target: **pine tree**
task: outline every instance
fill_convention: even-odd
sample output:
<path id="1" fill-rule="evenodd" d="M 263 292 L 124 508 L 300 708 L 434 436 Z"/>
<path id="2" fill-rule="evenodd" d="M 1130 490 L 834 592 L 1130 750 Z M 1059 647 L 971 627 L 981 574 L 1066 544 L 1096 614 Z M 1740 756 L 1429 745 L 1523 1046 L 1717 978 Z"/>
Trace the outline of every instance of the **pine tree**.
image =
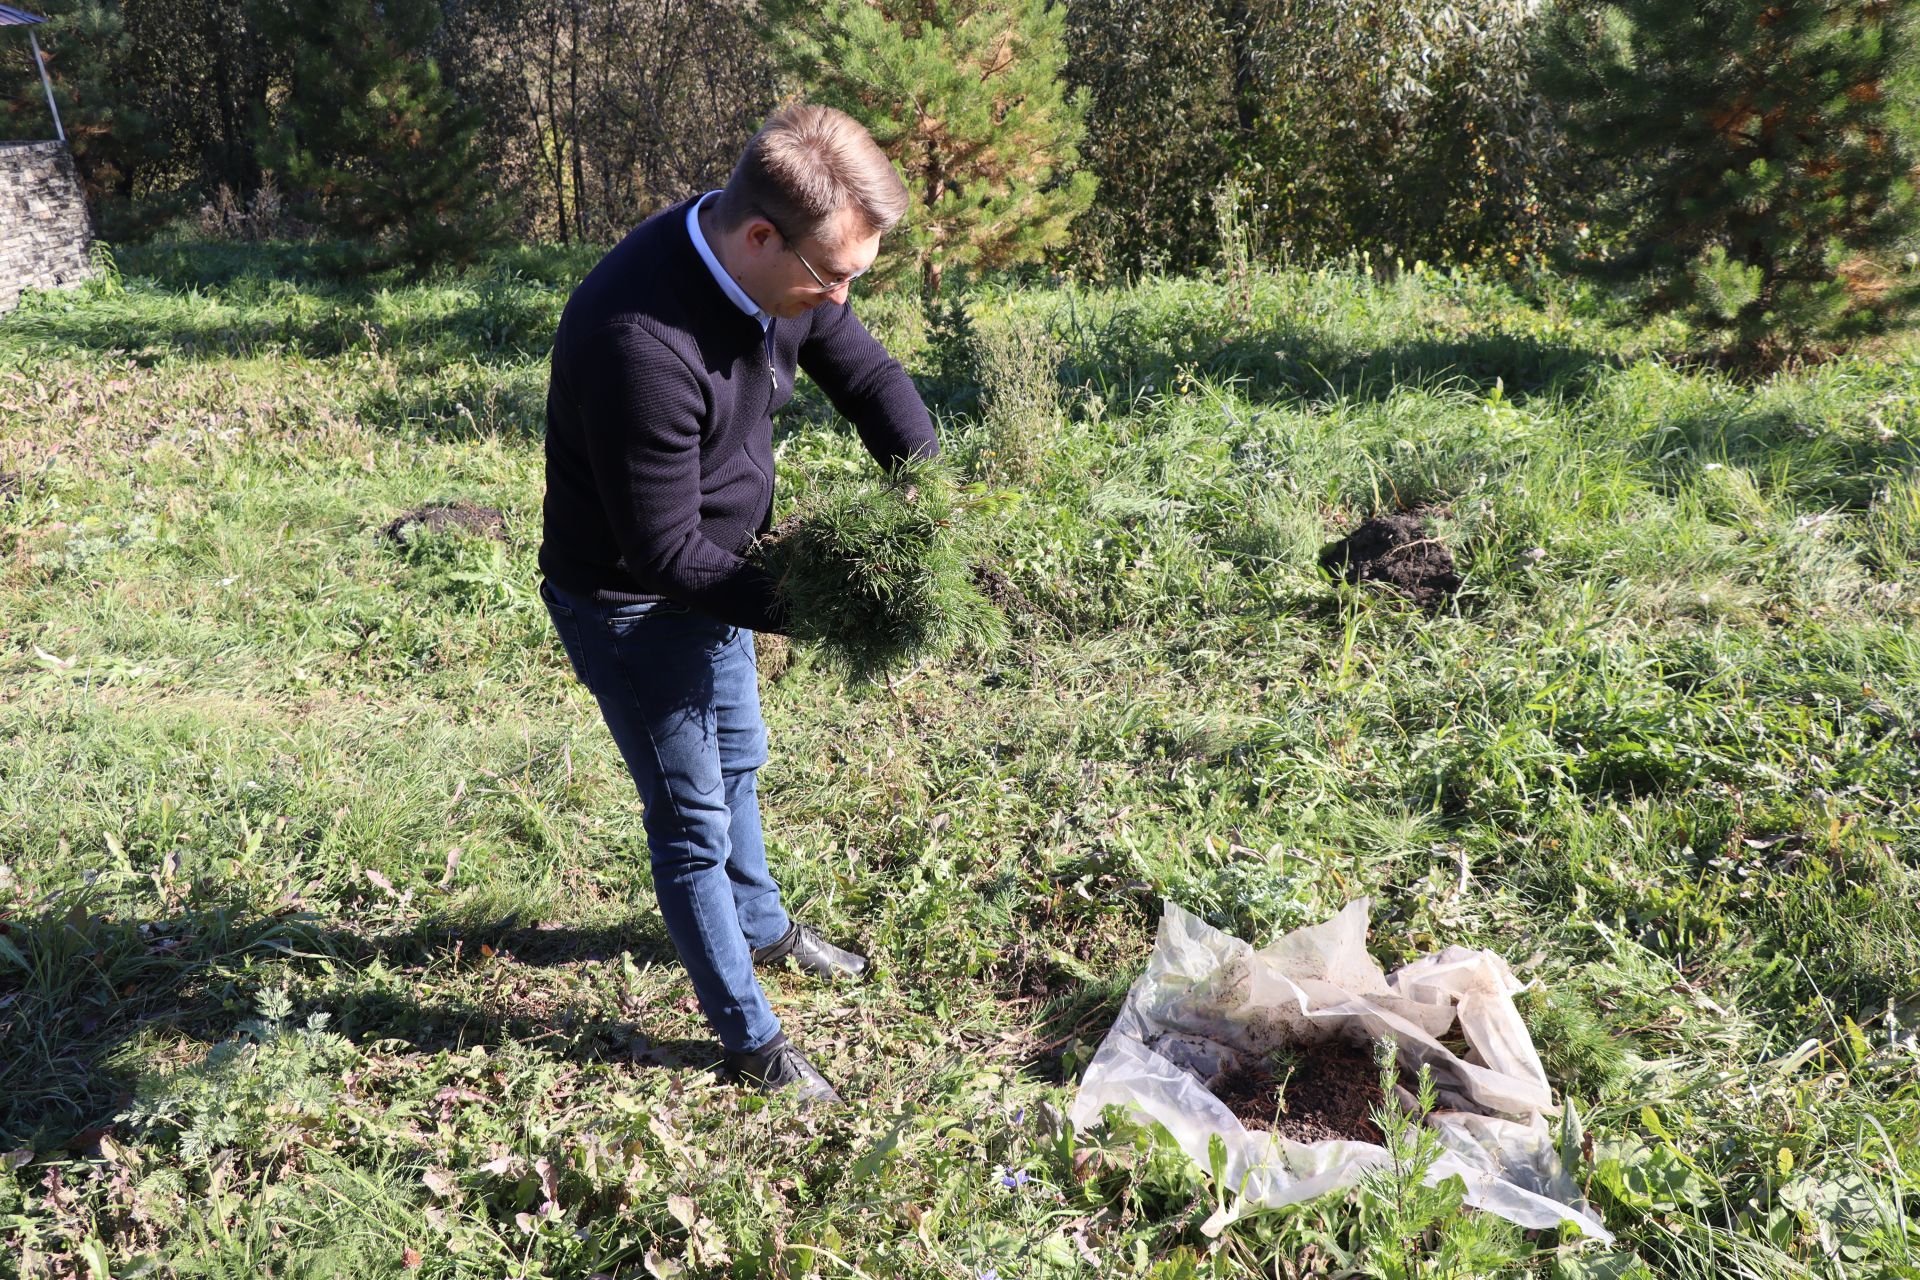
<path id="1" fill-rule="evenodd" d="M 29 7 L 48 21 L 30 28 L 41 48 L 70 150 L 96 213 L 104 200 L 122 204 L 132 197 L 139 171 L 164 157 L 165 145 L 138 95 L 137 78 L 130 74 L 133 45 L 118 0 L 35 0 Z M 34 67 L 26 32 L 10 29 L 0 35 L 0 136 L 10 140 L 54 139 L 55 133 L 38 70 Z"/>
<path id="2" fill-rule="evenodd" d="M 785 35 L 790 66 L 806 86 L 811 100 L 842 109 L 865 125 L 902 174 L 914 201 L 905 230 L 924 288 L 932 296 L 948 271 L 963 267 L 993 269 L 1033 262 L 1066 240 L 1070 224 L 1092 201 L 1095 179 L 1087 172 L 1071 172 L 1084 130 L 1084 101 L 1068 94 L 1063 82 L 1065 9 L 1045 0 L 785 0 L 769 6 L 770 28 Z"/>
<path id="3" fill-rule="evenodd" d="M 468 259 L 496 235 L 506 212 L 496 205 L 474 141 L 481 121 L 478 109 L 457 102 L 427 50 L 441 20 L 438 0 L 283 0 L 273 20 L 296 47 L 289 89 L 265 152 L 289 189 L 307 195 L 310 215 L 336 232 L 363 240 L 371 263 L 405 263 L 414 269 Z"/>
<path id="4" fill-rule="evenodd" d="M 1561 109 L 1571 140 L 1619 174 L 1588 210 L 1595 234 L 1575 262 L 1594 273 L 1641 282 L 1654 308 L 1681 311 L 1744 357 L 1767 359 L 1868 333 L 1915 307 L 1916 288 L 1897 277 L 1890 258 L 1920 234 L 1920 207 L 1915 204 L 1913 20 L 1900 5 L 1849 0 L 1618 0 L 1601 8 L 1565 3 L 1549 21 L 1540 84 Z"/>

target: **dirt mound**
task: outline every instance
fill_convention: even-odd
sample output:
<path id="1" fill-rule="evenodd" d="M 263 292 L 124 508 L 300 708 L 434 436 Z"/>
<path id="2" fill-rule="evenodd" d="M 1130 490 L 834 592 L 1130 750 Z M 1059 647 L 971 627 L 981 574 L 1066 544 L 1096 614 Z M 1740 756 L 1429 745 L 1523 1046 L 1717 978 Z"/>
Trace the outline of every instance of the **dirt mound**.
<path id="1" fill-rule="evenodd" d="M 971 567 L 972 582 L 990 602 L 1009 615 L 1033 611 L 1033 606 L 1024 594 L 1005 573 L 984 562 L 975 562 Z"/>
<path id="2" fill-rule="evenodd" d="M 1342 539 L 1324 548 L 1319 559 L 1322 568 L 1350 583 L 1379 582 L 1393 587 L 1422 607 L 1438 607 L 1459 590 L 1461 581 L 1451 552 L 1430 530 L 1417 512 L 1402 512 L 1368 519 Z"/>
<path id="3" fill-rule="evenodd" d="M 1302 1144 L 1328 1140 L 1382 1142 L 1383 1136 L 1369 1114 L 1383 1099 L 1376 1066 L 1367 1050 L 1352 1045 L 1336 1043 L 1312 1048 L 1301 1048 L 1292 1060 L 1252 1062 L 1222 1076 L 1211 1091 L 1250 1130 L 1268 1131 Z"/>
<path id="4" fill-rule="evenodd" d="M 422 532 L 435 535 L 452 532 L 491 538 L 503 542 L 507 541 L 506 520 L 501 511 L 462 500 L 447 504 L 428 504 L 406 512 L 382 528 L 381 536 L 394 543 L 404 545 Z"/>

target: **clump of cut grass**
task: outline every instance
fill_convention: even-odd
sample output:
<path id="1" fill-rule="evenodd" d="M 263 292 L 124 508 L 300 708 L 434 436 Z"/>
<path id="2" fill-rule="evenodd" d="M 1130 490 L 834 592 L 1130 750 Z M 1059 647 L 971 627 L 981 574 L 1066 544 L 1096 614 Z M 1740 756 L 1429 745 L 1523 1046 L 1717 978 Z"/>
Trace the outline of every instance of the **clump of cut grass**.
<path id="1" fill-rule="evenodd" d="M 775 578 L 788 607 L 793 639 L 854 680 L 881 679 L 929 658 L 944 658 L 964 649 L 988 650 L 1005 638 L 1005 619 L 977 586 L 974 564 L 980 546 L 962 493 L 947 470 L 936 463 L 920 462 L 901 467 L 879 484 L 831 483 L 779 524 L 755 549 L 754 556 Z"/>

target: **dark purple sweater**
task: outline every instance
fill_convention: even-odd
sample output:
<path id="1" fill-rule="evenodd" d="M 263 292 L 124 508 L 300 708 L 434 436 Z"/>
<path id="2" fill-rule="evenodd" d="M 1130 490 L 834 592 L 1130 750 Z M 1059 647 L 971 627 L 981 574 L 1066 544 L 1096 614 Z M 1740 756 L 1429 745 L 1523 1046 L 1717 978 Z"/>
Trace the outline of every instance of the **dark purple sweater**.
<path id="1" fill-rule="evenodd" d="M 800 318 L 774 321 L 768 334 L 729 300 L 696 251 L 687 230 L 684 201 L 648 218 L 600 261 L 570 297 L 555 337 L 547 406 L 546 489 L 540 570 L 564 590 L 608 601 L 667 598 L 734 625 L 764 631 L 783 630 L 782 610 L 769 577 L 743 561 L 742 554 L 770 525 L 774 485 L 771 413 L 790 399 L 796 365 L 805 368 L 883 466 L 938 452 L 930 417 L 911 380 L 844 304 L 825 303 Z"/>

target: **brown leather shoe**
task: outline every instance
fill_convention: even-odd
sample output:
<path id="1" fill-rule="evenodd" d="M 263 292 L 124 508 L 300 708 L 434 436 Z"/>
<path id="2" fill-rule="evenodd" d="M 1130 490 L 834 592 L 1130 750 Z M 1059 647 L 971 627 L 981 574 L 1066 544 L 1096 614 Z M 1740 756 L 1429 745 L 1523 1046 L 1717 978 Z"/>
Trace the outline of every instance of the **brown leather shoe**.
<path id="1" fill-rule="evenodd" d="M 791 960 L 801 971 L 814 976 L 836 979 L 857 979 L 863 976 L 869 966 L 866 958 L 838 947 L 822 939 L 810 926 L 795 921 L 784 937 L 772 944 L 752 951 L 753 962 L 763 965 L 775 964 L 782 960 Z"/>

